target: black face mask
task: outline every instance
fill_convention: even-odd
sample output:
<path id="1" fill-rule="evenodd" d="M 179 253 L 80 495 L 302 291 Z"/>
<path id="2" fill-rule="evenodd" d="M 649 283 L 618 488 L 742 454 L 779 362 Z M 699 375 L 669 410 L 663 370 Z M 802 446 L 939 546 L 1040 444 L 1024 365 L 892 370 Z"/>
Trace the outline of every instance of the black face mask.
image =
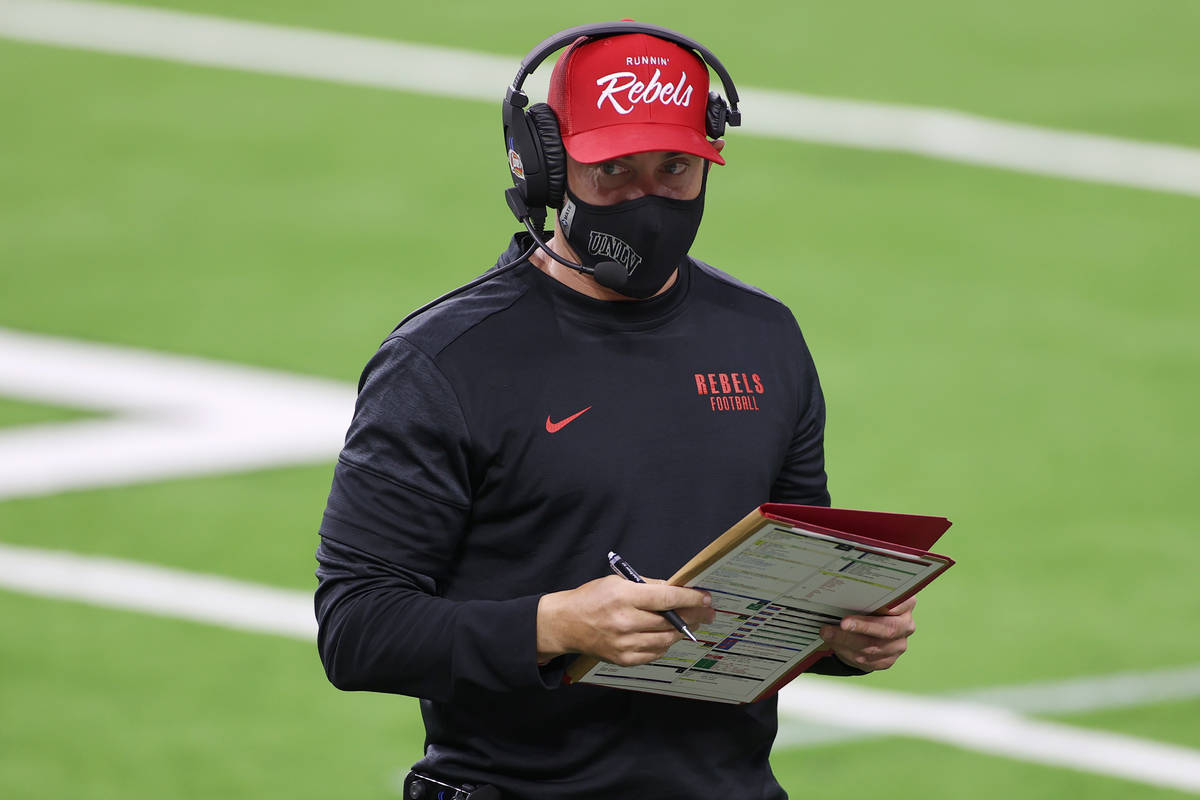
<path id="1" fill-rule="evenodd" d="M 659 291 L 682 261 L 696 236 L 703 212 L 707 170 L 700 192 L 693 200 L 680 200 L 651 195 L 612 205 L 594 205 L 583 202 L 568 187 L 567 198 L 558 214 L 559 222 L 569 244 L 585 265 L 594 268 L 599 262 L 612 261 L 624 266 L 628 277 L 626 283 L 615 290 L 627 296 L 639 299 L 649 298 Z"/>

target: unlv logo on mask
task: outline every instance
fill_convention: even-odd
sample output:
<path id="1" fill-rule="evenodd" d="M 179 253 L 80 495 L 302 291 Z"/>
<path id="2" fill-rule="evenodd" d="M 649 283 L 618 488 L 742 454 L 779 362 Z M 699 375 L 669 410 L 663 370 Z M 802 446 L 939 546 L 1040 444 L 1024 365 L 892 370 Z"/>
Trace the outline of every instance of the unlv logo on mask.
<path id="1" fill-rule="evenodd" d="M 689 106 L 692 95 L 692 86 L 688 84 L 686 72 L 682 73 L 678 83 L 660 83 L 661 70 L 656 69 L 649 82 L 645 83 L 637 79 L 636 73 L 625 71 L 611 73 L 597 79 L 596 85 L 604 87 L 597 101 L 597 109 L 602 109 L 606 99 L 616 112 L 623 115 L 631 113 L 637 103 L 651 104 L 657 102 L 663 105 Z"/>
<path id="2" fill-rule="evenodd" d="M 613 260 L 625 267 L 628 274 L 632 274 L 643 258 L 629 245 L 619 238 L 610 234 L 597 231 L 592 231 L 589 236 L 589 250 L 592 255 Z"/>

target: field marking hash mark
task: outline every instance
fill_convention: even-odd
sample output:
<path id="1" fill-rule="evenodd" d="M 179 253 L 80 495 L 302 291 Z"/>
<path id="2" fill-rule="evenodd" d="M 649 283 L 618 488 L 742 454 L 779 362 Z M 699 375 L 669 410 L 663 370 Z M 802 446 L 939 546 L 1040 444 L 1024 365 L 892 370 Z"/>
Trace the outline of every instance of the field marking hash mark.
<path id="1" fill-rule="evenodd" d="M 111 413 L 111 417 L 0 429 L 0 499 L 164 479 L 328 461 L 339 452 L 354 406 L 355 388 L 336 381 L 190 357 L 19 332 L 0 327 L 0 394 L 47 403 Z"/>

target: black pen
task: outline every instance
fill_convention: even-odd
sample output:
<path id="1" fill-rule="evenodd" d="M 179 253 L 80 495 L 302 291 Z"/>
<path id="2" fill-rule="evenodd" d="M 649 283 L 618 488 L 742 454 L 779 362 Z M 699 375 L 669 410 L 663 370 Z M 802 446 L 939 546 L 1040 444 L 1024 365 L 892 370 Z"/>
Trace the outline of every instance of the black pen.
<path id="1" fill-rule="evenodd" d="M 630 581 L 644 584 L 645 580 L 639 575 L 633 567 L 618 554 L 610 551 L 608 555 L 609 564 L 612 571 Z M 676 611 L 671 610 L 657 612 L 663 616 L 678 630 L 694 642 L 699 642 L 688 628 L 686 624 Z"/>

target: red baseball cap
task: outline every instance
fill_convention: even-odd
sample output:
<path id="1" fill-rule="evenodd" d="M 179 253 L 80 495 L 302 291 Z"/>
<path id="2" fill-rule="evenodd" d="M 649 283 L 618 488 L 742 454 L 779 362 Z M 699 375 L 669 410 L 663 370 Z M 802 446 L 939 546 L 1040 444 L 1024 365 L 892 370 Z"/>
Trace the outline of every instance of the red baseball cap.
<path id="1" fill-rule="evenodd" d="M 550 81 L 548 103 L 557 115 L 565 149 L 577 162 L 594 163 L 640 152 L 663 151 L 690 153 L 722 165 L 726 163 L 707 138 L 705 121 L 709 87 L 708 67 L 698 55 L 676 43 L 638 32 L 594 39 L 580 38 L 565 50 L 555 64 Z"/>

